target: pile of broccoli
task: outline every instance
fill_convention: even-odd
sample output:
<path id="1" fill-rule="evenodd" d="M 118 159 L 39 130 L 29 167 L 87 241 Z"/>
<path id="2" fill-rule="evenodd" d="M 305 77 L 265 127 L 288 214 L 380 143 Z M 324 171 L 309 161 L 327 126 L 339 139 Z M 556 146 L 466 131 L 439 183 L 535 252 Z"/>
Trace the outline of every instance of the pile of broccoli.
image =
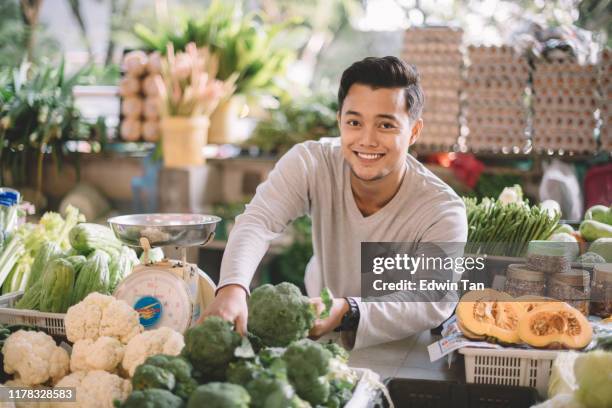
<path id="1" fill-rule="evenodd" d="M 307 298 L 302 296 L 298 288 L 287 282 L 276 286 L 265 285 L 253 291 L 249 304 L 249 329 L 252 342 L 236 333 L 232 324 L 217 317 L 209 317 L 203 324 L 190 328 L 185 334 L 185 346 L 181 356 L 157 355 L 149 358 L 137 368 L 132 379 L 133 392 L 123 404 L 117 404 L 122 408 L 153 408 L 162 407 L 193 408 L 202 406 L 232 408 L 300 408 L 315 407 L 338 408 L 344 406 L 351 397 L 358 378 L 347 365 L 348 353 L 335 343 L 321 344 L 305 338 L 315 319 L 315 313 Z"/>

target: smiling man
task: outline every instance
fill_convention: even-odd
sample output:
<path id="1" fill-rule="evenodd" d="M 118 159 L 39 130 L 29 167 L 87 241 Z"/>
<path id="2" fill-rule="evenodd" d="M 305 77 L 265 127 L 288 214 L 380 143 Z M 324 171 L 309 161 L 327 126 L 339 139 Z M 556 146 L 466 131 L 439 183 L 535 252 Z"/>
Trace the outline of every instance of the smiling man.
<path id="1" fill-rule="evenodd" d="M 418 138 L 423 127 L 421 116 L 424 99 L 416 70 L 394 57 L 380 58 L 367 58 L 352 65 L 343 73 L 338 94 L 339 105 L 338 120 L 341 137 L 328 142 L 307 142 L 296 145 L 280 159 L 266 181 L 259 186 L 255 196 L 242 215 L 237 218 L 223 257 L 218 294 L 204 315 L 218 315 L 235 323 L 238 331 L 245 332 L 248 315 L 247 305 L 248 287 L 255 271 L 273 239 L 283 232 L 293 220 L 303 215 L 309 215 L 312 221 L 313 246 L 314 254 L 307 267 L 304 284 L 310 297 L 317 295 L 323 287 L 328 287 L 335 296 L 330 317 L 317 321 L 310 335 L 316 338 L 334 330 L 342 331 L 351 346 L 358 348 L 399 339 L 438 325 L 452 313 L 455 304 L 447 299 L 437 302 L 366 302 L 361 300 L 360 271 L 361 242 L 465 242 L 467 235 L 467 220 L 462 200 L 446 185 L 409 154 L 408 149 Z M 321 309 L 321 300 L 314 296 L 311 300 Z"/>

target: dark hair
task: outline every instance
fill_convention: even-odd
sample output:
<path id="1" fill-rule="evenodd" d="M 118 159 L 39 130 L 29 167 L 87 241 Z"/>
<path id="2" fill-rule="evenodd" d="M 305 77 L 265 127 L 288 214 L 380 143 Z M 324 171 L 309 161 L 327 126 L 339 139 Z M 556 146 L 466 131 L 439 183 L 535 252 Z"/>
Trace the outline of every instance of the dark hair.
<path id="1" fill-rule="evenodd" d="M 404 88 L 409 116 L 412 120 L 420 118 L 424 103 L 424 95 L 420 83 L 418 71 L 415 66 L 408 64 L 393 56 L 387 56 L 382 58 L 372 57 L 368 57 L 360 61 L 354 63 L 342 73 L 338 95 L 339 110 L 341 111 L 344 100 L 351 86 L 356 83 L 370 86 L 375 89 L 378 88 Z"/>

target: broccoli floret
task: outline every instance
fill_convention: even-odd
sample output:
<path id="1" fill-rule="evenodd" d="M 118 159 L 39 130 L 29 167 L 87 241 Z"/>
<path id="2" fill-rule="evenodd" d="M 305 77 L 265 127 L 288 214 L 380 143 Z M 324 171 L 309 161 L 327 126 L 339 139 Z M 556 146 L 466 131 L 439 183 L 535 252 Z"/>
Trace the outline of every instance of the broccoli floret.
<path id="1" fill-rule="evenodd" d="M 175 388 L 175 377 L 171 372 L 160 367 L 145 364 L 144 364 L 137 367 L 132 380 L 133 389 L 138 390 L 143 390 L 153 388 L 164 389 L 171 391 Z"/>
<path id="2" fill-rule="evenodd" d="M 183 351 L 183 355 L 188 359 L 204 378 L 208 380 L 221 380 L 225 379 L 225 371 L 229 363 L 235 360 L 234 350 L 241 344 L 241 336 L 233 330 L 232 324 L 218 317 L 214 316 L 208 318 L 200 325 L 188 329 L 185 333 L 185 345 Z"/>
<path id="3" fill-rule="evenodd" d="M 166 390 L 150 388 L 142 391 L 138 390 L 131 393 L 129 397 L 118 407 L 123 408 L 182 408 L 184 403 L 182 399 Z"/>
<path id="4" fill-rule="evenodd" d="M 199 408 L 203 407 L 210 408 L 248 408 L 251 400 L 249 394 L 242 386 L 234 384 L 226 383 L 212 382 L 204 385 L 198 386 L 188 401 L 187 408 Z"/>
<path id="5" fill-rule="evenodd" d="M 328 399 L 330 395 L 330 383 L 326 377 L 330 367 L 330 360 L 333 358 L 331 353 L 321 345 L 309 339 L 304 339 L 293 343 L 288 347 L 282 357 L 287 365 L 288 378 L 295 389 L 299 397 L 314 405 L 324 404 Z"/>
<path id="6" fill-rule="evenodd" d="M 295 396 L 295 392 L 287 379 L 286 367 L 282 359 L 276 357 L 269 367 L 263 366 L 259 358 L 252 360 L 240 360 L 234 363 L 231 363 L 227 371 L 227 378 L 229 382 L 244 386 L 251 397 L 251 407 L 258 408 L 285 408 L 291 406 L 293 400 Z"/>
<path id="7" fill-rule="evenodd" d="M 227 380 L 228 382 L 240 385 L 245 386 L 250 382 L 255 379 L 258 375 L 263 369 L 261 365 L 254 361 L 248 360 L 239 360 L 239 361 L 230 363 L 230 364 L 227 370 Z"/>
<path id="8" fill-rule="evenodd" d="M 286 349 L 279 347 L 268 347 L 261 350 L 258 354 L 258 358 L 261 363 L 264 367 L 268 367 L 278 360 L 281 359 Z"/>
<path id="9" fill-rule="evenodd" d="M 324 344 L 325 348 L 332 353 L 333 357 L 345 363 L 348 362 L 349 356 L 349 355 L 348 351 L 338 344 L 330 340 L 328 343 Z"/>
<path id="10" fill-rule="evenodd" d="M 248 303 L 249 312 L 248 329 L 267 346 L 286 347 L 292 342 L 306 337 L 316 318 L 314 308 L 310 303 L 308 298 L 302 295 L 298 287 L 288 282 L 284 282 L 275 286 L 268 284 L 259 287 L 253 291 Z"/>
<path id="11" fill-rule="evenodd" d="M 145 361 L 144 365 L 154 366 L 165 370 L 173 374 L 176 381 L 173 391 L 173 393 L 186 401 L 198 385 L 195 379 L 192 378 L 192 373 L 193 369 L 190 363 L 182 357 L 159 354 L 150 357 Z"/>

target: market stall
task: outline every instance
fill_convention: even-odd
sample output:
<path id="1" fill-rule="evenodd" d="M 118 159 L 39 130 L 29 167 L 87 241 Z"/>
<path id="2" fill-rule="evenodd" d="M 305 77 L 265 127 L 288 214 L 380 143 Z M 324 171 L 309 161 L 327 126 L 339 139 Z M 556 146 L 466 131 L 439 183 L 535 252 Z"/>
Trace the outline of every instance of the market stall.
<path id="1" fill-rule="evenodd" d="M 326 0 L 308 2 L 282 1 L 139 2 L 86 0 L 65 2 L 8 0 L 0 10 L 0 58 L 0 405 L 20 407 L 148 408 L 174 407 L 281 408 L 484 407 L 595 408 L 612 406 L 612 137 L 610 133 L 610 15 L 603 2 Z"/>

